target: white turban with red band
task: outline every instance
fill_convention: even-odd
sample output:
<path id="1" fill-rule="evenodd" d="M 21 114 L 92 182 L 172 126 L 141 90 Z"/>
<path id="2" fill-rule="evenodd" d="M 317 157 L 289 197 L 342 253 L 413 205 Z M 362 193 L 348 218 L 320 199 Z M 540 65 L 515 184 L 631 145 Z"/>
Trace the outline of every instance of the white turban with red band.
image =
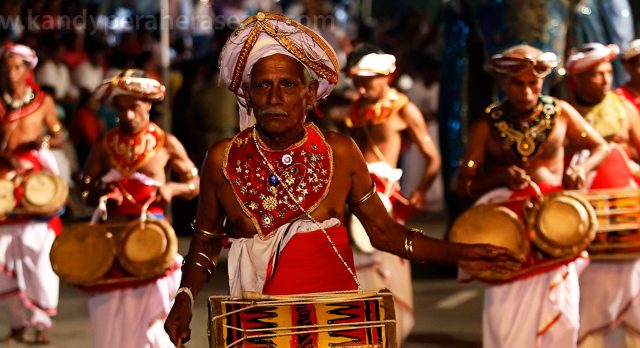
<path id="1" fill-rule="evenodd" d="M 625 61 L 633 58 L 639 55 L 640 53 L 640 39 L 636 39 L 636 40 L 631 41 L 627 47 L 622 51 L 621 55 L 621 59 Z"/>
<path id="2" fill-rule="evenodd" d="M 31 69 L 35 68 L 38 62 L 38 58 L 35 51 L 29 47 L 25 45 L 12 43 L 11 42 L 6 44 L 2 48 L 0 52 L 0 56 L 3 59 L 11 55 L 15 55 L 19 56 L 28 64 Z"/>
<path id="3" fill-rule="evenodd" d="M 225 44 L 220 56 L 220 75 L 222 79 L 232 92 L 236 94 L 240 110 L 240 130 L 247 128 L 255 124 L 255 119 L 249 115 L 242 85 L 250 81 L 250 73 L 253 66 L 259 59 L 275 54 L 284 54 L 297 60 L 316 76 L 319 84 L 316 98 L 321 99 L 330 94 L 338 80 L 339 63 L 335 52 L 326 40 L 309 28 L 280 14 L 259 12 L 254 16 L 249 17 L 234 31 Z"/>
<path id="4" fill-rule="evenodd" d="M 354 66 L 349 69 L 349 75 L 354 76 L 367 76 L 388 75 L 392 73 L 396 70 L 396 57 L 390 54 L 370 53 L 361 58 Z"/>
<path id="5" fill-rule="evenodd" d="M 618 46 L 614 44 L 604 45 L 600 43 L 588 43 L 583 46 L 581 50 L 570 55 L 566 63 L 567 72 L 569 75 L 581 73 L 601 63 L 613 60 L 619 52 Z"/>

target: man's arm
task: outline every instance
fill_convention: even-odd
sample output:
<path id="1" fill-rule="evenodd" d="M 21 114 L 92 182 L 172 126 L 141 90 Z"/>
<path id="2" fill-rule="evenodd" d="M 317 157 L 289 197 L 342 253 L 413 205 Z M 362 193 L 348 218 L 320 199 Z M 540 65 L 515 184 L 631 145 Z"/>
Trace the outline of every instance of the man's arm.
<path id="1" fill-rule="evenodd" d="M 54 148 L 59 148 L 63 146 L 65 141 L 64 136 L 63 128 L 57 116 L 55 108 L 55 104 L 51 96 L 46 95 L 43 106 L 44 116 L 44 123 L 47 129 L 47 134 L 43 136 L 42 141 L 47 143 L 42 146 Z"/>
<path id="2" fill-rule="evenodd" d="M 473 124 L 470 130 L 466 153 L 461 164 L 456 184 L 456 192 L 460 197 L 475 198 L 495 188 L 504 186 L 515 190 L 527 185 L 529 178 L 525 170 L 516 166 L 509 166 L 497 172 L 487 173 L 483 171 L 487 154 L 487 144 L 490 140 L 491 132 L 490 125 L 484 120 L 479 120 Z"/>
<path id="3" fill-rule="evenodd" d="M 410 102 L 400 110 L 400 115 L 406 123 L 410 134 L 412 138 L 425 158 L 426 162 L 425 170 L 419 183 L 410 197 L 411 204 L 417 209 L 421 210 L 425 208 L 426 200 L 426 191 L 431 187 L 439 172 L 441 165 L 441 159 L 435 144 L 429 133 L 423 116 L 419 109 L 412 103 Z"/>
<path id="4" fill-rule="evenodd" d="M 640 115 L 637 108 L 630 102 L 623 98 L 625 108 L 629 125 L 629 149 L 632 155 L 640 155 Z M 638 161 L 638 158 L 633 159 Z"/>
<path id="5" fill-rule="evenodd" d="M 219 187 L 224 184 L 224 178 L 222 172 L 222 166 L 224 153 L 228 140 L 214 145 L 209 151 L 203 163 L 199 198 L 193 237 L 190 244 L 189 251 L 185 258 L 180 286 L 180 291 L 176 296 L 174 304 L 165 323 L 165 329 L 174 344 L 180 339 L 186 343 L 190 338 L 190 331 L 189 326 L 192 316 L 192 301 L 205 284 L 209 281 L 215 271 L 224 236 L 222 226 L 225 216 L 223 209 L 218 196 Z"/>
<path id="6" fill-rule="evenodd" d="M 101 178 L 108 166 L 108 156 L 106 153 L 103 142 L 97 142 L 92 148 L 88 156 L 83 169 L 79 185 L 82 197 L 88 205 L 94 206 L 98 204 L 99 198 L 111 189 L 102 185 Z"/>
<path id="7" fill-rule="evenodd" d="M 598 167 L 603 160 L 608 156 L 609 150 L 607 143 L 584 119 L 577 110 L 565 101 L 557 100 L 560 107 L 562 115 L 567 121 L 567 138 L 573 144 L 575 148 L 590 150 L 590 157 L 585 161 L 572 167 L 567 168 L 565 172 L 566 176 L 566 184 L 567 188 L 581 188 L 584 183 L 585 175 Z"/>
<path id="8" fill-rule="evenodd" d="M 189 157 L 184 147 L 176 137 L 167 133 L 165 141 L 165 148 L 169 154 L 169 164 L 173 172 L 178 175 L 180 180 L 168 182 L 159 189 L 159 195 L 162 201 L 167 203 L 171 201 L 173 197 L 178 196 L 187 199 L 191 199 L 197 196 L 199 192 L 199 183 L 200 181 L 197 168 Z"/>
<path id="9" fill-rule="evenodd" d="M 362 223 L 370 238 L 372 245 L 378 249 L 385 251 L 416 261 L 433 261 L 457 263 L 462 266 L 476 268 L 491 268 L 499 272 L 507 270 L 512 271 L 519 268 L 519 260 L 507 249 L 485 245 L 466 245 L 448 242 L 430 237 L 397 223 L 388 213 L 377 194 L 368 196 L 372 183 L 364 158 L 353 141 L 345 137 L 342 141 L 334 144 L 335 153 L 350 159 L 346 161 L 336 160 L 350 166 L 351 186 L 349 196 L 349 202 L 354 213 Z M 363 201 L 362 197 L 370 197 Z"/>

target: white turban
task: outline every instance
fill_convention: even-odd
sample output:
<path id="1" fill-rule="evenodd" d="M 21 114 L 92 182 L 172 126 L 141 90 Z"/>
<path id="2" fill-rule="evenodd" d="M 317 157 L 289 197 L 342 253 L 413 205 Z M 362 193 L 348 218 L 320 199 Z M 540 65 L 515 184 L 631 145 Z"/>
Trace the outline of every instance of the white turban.
<path id="1" fill-rule="evenodd" d="M 369 53 L 361 58 L 349 71 L 349 75 L 354 76 L 365 76 L 388 75 L 394 72 L 396 68 L 396 60 L 395 56 L 389 54 Z"/>
<path id="2" fill-rule="evenodd" d="M 254 16 L 249 17 L 234 31 L 225 44 L 220 56 L 220 75 L 222 79 L 232 92 L 236 94 L 240 110 L 240 128 L 244 129 L 253 125 L 255 121 L 248 112 L 242 84 L 249 82 L 251 69 L 259 59 L 275 54 L 284 54 L 297 60 L 318 77 L 319 85 L 316 98 L 321 99 L 329 95 L 337 83 L 339 66 L 336 54 L 327 41 L 309 28 L 280 14 L 259 12 Z"/>
<path id="3" fill-rule="evenodd" d="M 38 58 L 35 51 L 29 47 L 25 45 L 12 43 L 11 42 L 4 45 L 0 51 L 0 55 L 3 59 L 10 55 L 18 55 L 28 64 L 31 69 L 35 68 L 38 62 Z"/>
<path id="4" fill-rule="evenodd" d="M 631 41 L 627 47 L 622 51 L 621 55 L 621 59 L 626 61 L 631 59 L 635 57 L 639 54 L 640 54 L 640 39 L 636 39 L 636 40 Z"/>
<path id="5" fill-rule="evenodd" d="M 111 104 L 114 97 L 118 95 L 129 95 L 134 97 L 151 101 L 159 101 L 163 100 L 166 92 L 165 86 L 157 80 L 146 77 L 137 77 L 131 76 L 135 73 L 143 74 L 141 70 L 130 69 L 123 71 L 109 79 L 104 80 L 95 90 L 95 97 L 99 100 L 108 104 Z"/>
<path id="6" fill-rule="evenodd" d="M 581 50 L 570 55 L 566 62 L 567 72 L 569 75 L 581 73 L 601 63 L 613 60 L 619 52 L 618 46 L 614 44 L 604 45 L 600 43 L 586 43 Z"/>

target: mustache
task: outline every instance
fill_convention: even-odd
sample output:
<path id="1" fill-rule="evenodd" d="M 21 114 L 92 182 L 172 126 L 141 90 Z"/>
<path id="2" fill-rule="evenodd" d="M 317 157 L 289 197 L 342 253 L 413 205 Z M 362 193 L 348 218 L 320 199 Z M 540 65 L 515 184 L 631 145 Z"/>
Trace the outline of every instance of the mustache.
<path id="1" fill-rule="evenodd" d="M 256 112 L 256 116 L 258 117 L 266 115 L 275 115 L 288 116 L 288 113 L 284 111 L 276 109 L 262 109 L 264 110 L 259 110 Z"/>

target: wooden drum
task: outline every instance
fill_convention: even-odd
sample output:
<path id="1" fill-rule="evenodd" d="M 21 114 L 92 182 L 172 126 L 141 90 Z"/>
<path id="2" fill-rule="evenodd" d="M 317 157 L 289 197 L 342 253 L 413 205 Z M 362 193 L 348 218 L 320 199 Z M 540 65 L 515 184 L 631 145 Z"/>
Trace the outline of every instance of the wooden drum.
<path id="1" fill-rule="evenodd" d="M 593 259 L 604 260 L 632 259 L 640 257 L 640 192 L 636 189 L 604 189 L 600 190 L 592 190 L 584 194 L 595 210 L 599 224 L 595 238 L 587 250 Z"/>
<path id="2" fill-rule="evenodd" d="M 148 220 L 144 221 L 132 221 L 124 233 L 118 247 L 117 256 L 120 265 L 127 271 L 136 276 L 143 278 L 150 278 L 161 274 L 169 268 L 173 263 L 178 247 L 177 238 L 174 230 L 170 224 L 163 220 Z"/>
<path id="3" fill-rule="evenodd" d="M 472 277 L 489 282 L 504 282 L 524 276 L 564 263 L 578 256 L 588 246 L 595 236 L 598 224 L 594 210 L 586 199 L 576 192 L 559 191 L 543 196 L 510 200 L 503 197 L 502 201 L 476 205 L 459 216 L 451 227 L 449 236 L 451 241 L 466 244 L 484 243 L 507 248 L 516 255 L 526 260 L 521 271 L 510 273 L 495 273 L 490 270 L 481 271 L 473 270 L 466 270 Z M 478 202 L 488 202 L 493 201 L 482 196 Z M 492 191 L 487 196 L 495 195 Z"/>
<path id="4" fill-rule="evenodd" d="M 104 277 L 111 267 L 115 258 L 116 246 L 113 234 L 103 225 L 76 224 L 65 228 L 61 234 L 56 237 L 50 252 L 50 259 L 54 272 L 63 280 L 70 284 L 84 286 L 92 285 Z"/>
<path id="5" fill-rule="evenodd" d="M 23 188 L 23 195 L 21 201 L 22 206 L 27 214 L 38 215 L 42 215 L 53 214 L 63 207 L 67 198 L 69 189 L 66 183 L 59 176 L 47 171 L 40 171 L 31 174 L 24 179 Z"/>
<path id="6" fill-rule="evenodd" d="M 267 296 L 261 295 L 257 298 L 236 298 L 224 296 L 212 296 L 209 300 L 209 329 L 210 347 L 382 347 L 397 347 L 395 314 L 392 295 L 387 289 L 376 292 L 361 292 L 353 291 L 337 293 L 325 293 L 279 296 Z"/>

